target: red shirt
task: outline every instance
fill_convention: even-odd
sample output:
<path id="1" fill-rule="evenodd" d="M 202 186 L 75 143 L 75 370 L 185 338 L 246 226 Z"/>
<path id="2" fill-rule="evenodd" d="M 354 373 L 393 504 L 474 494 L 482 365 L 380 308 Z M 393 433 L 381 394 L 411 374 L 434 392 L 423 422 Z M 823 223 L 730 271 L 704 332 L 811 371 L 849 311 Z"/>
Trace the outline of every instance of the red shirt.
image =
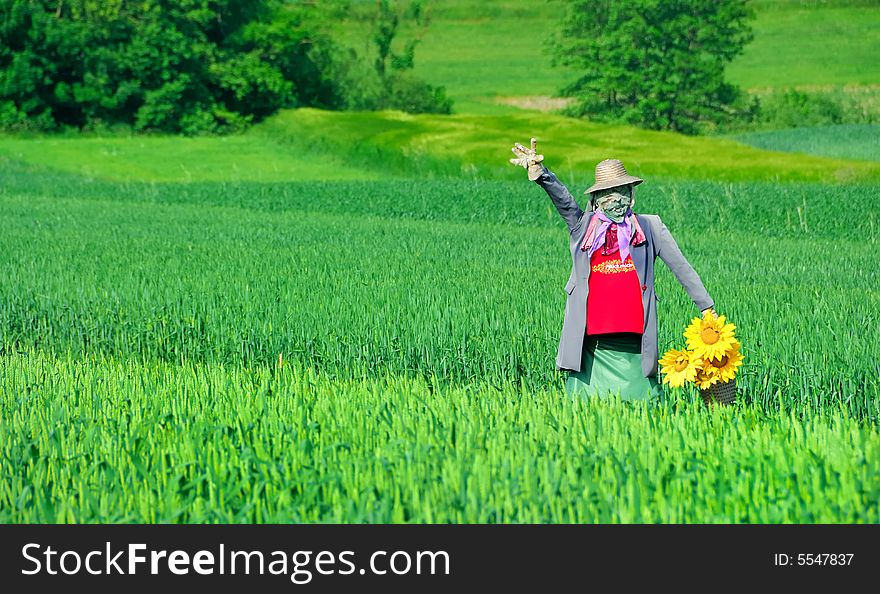
<path id="1" fill-rule="evenodd" d="M 625 262 L 621 262 L 620 252 L 616 244 L 616 225 L 612 225 L 606 233 L 606 245 L 610 245 L 613 253 L 605 254 L 606 246 L 601 247 L 594 252 L 591 258 L 591 268 L 589 280 L 589 292 L 587 300 L 587 313 L 586 334 L 590 335 L 607 333 L 630 332 L 642 334 L 644 329 L 644 317 L 640 282 L 630 253 Z"/>

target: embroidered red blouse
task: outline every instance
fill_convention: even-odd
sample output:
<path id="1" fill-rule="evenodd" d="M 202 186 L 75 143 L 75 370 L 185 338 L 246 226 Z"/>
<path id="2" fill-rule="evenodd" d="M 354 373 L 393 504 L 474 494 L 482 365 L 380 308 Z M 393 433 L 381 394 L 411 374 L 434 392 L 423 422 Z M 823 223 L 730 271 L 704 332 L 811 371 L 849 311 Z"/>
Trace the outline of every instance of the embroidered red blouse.
<path id="1" fill-rule="evenodd" d="M 587 313 L 586 334 L 590 335 L 607 333 L 630 332 L 642 334 L 644 329 L 644 317 L 640 282 L 630 254 L 625 262 L 621 262 L 616 236 L 616 225 L 611 225 L 606 234 L 606 245 L 596 250 L 591 257 L 591 268 L 589 280 L 589 292 L 587 300 Z M 613 249 L 612 253 L 603 253 Z"/>

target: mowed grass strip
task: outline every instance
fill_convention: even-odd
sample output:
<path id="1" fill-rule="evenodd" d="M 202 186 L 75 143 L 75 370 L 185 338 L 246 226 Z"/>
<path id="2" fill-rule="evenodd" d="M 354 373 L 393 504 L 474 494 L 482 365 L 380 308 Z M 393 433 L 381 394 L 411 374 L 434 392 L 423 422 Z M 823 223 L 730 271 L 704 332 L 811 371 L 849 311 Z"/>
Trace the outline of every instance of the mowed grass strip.
<path id="1" fill-rule="evenodd" d="M 610 157 L 621 159 L 632 174 L 642 176 L 659 176 L 681 179 L 739 181 L 743 180 L 848 182 L 880 180 L 880 164 L 762 150 L 720 137 L 694 137 L 668 132 L 644 130 L 628 126 L 612 126 L 548 114 L 524 113 L 501 116 L 469 115 L 413 115 L 396 112 L 360 113 L 339 113 L 310 109 L 298 109 L 279 113 L 255 128 L 252 133 L 296 147 L 346 154 L 357 163 L 380 165 L 386 172 L 406 176 L 415 173 L 438 173 L 454 176 L 518 179 L 525 176 L 508 163 L 514 141 L 525 143 L 534 135 L 547 166 L 572 178 L 591 179 L 596 163 Z"/>
<path id="2" fill-rule="evenodd" d="M 297 365 L 251 368 L 210 365 L 141 364 L 97 358 L 74 359 L 31 352 L 0 356 L 0 452 L 4 461 L 0 486 L 0 522 L 195 522 L 437 522 L 656 522 L 877 523 L 880 497 L 880 433 L 833 408 L 803 418 L 783 413 L 767 415 L 750 407 L 704 411 L 694 402 L 674 400 L 661 405 L 571 401 L 556 389 L 525 390 L 513 384 L 495 387 L 483 383 L 443 388 L 429 380 L 388 375 L 367 380 L 333 380 Z"/>
<path id="3" fill-rule="evenodd" d="M 36 137 L 0 135 L 0 163 L 23 163 L 46 169 L 75 174 L 87 178 L 151 181 L 155 182 L 178 181 L 187 182 L 208 180 L 239 181 L 277 181 L 329 179 L 379 179 L 378 173 L 370 168 L 360 167 L 334 155 L 324 153 L 318 158 L 306 151 L 298 152 L 264 138 L 258 139 L 243 135 L 190 137 L 168 136 L 42 136 Z"/>
<path id="4" fill-rule="evenodd" d="M 312 109 L 284 110 L 242 135 L 225 137 L 176 138 L 172 137 L 0 137 L 0 160 L 7 168 L 22 164 L 101 180 L 167 182 L 234 181 L 276 182 L 280 181 L 457 178 L 523 179 L 525 173 L 509 164 L 512 144 L 536 136 L 549 167 L 586 187 L 599 160 L 611 157 L 623 160 L 631 174 L 697 180 L 737 181 L 750 180 L 781 181 L 862 182 L 880 180 L 880 163 L 801 155 L 759 149 L 727 138 L 690 136 L 621 126 L 604 125 L 554 115 L 526 112 L 501 116 L 479 115 L 412 115 L 399 112 L 334 112 Z"/>

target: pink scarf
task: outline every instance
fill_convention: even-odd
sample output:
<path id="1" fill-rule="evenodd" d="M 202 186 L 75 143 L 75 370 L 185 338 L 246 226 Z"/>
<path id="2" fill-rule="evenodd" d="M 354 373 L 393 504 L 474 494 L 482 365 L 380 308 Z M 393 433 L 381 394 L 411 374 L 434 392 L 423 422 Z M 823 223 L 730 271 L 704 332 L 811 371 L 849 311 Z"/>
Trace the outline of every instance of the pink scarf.
<path id="1" fill-rule="evenodd" d="M 580 251 L 587 251 L 589 246 L 588 259 L 601 245 L 606 244 L 606 254 L 615 252 L 613 235 L 617 235 L 617 242 L 620 252 L 621 262 L 625 262 L 630 253 L 630 245 L 638 245 L 645 241 L 646 239 L 637 219 L 631 209 L 628 209 L 621 224 L 616 224 L 612 221 L 600 210 L 595 211 L 586 233 Z M 607 247 L 606 233 L 613 224 L 616 228 L 610 239 L 612 245 Z M 619 229 L 622 233 L 616 233 Z"/>

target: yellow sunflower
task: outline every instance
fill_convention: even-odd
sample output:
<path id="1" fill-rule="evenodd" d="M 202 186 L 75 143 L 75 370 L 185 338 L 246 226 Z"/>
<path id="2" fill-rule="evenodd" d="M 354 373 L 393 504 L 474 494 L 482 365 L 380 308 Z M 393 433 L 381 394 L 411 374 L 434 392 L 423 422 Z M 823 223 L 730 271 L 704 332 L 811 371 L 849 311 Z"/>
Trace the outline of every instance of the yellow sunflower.
<path id="1" fill-rule="evenodd" d="M 685 331 L 684 336 L 687 340 L 688 349 L 692 350 L 695 355 L 705 360 L 720 359 L 732 346 L 735 341 L 734 334 L 735 325 L 731 323 L 726 323 L 726 318 L 722 315 L 716 318 L 710 310 L 703 318 L 695 317 Z"/>
<path id="2" fill-rule="evenodd" d="M 695 381 L 696 375 L 702 363 L 701 359 L 694 356 L 689 350 L 678 350 L 670 349 L 664 355 L 658 362 L 662 367 L 661 372 L 663 376 L 662 382 L 667 384 L 671 387 L 682 387 L 686 381 Z"/>
<path id="3" fill-rule="evenodd" d="M 740 345 L 738 341 L 734 340 L 732 348 L 727 351 L 720 359 L 710 359 L 705 361 L 703 367 L 707 374 L 717 375 L 720 382 L 725 382 L 734 379 L 737 373 L 737 367 L 741 365 L 744 358 L 739 351 Z"/>
<path id="4" fill-rule="evenodd" d="M 697 371 L 695 381 L 696 386 L 700 389 L 703 390 L 707 389 L 714 384 L 720 382 L 720 375 L 714 366 L 704 364 L 705 369 L 701 368 Z"/>

